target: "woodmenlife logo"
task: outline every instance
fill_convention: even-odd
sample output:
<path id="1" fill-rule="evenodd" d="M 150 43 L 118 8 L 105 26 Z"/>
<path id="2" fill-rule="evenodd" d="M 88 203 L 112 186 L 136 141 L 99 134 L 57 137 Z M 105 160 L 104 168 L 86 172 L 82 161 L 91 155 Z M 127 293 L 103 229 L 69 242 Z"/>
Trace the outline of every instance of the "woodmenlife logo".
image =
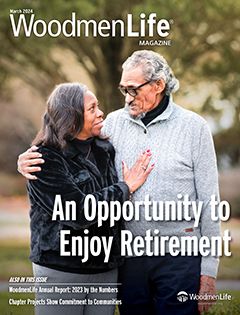
<path id="1" fill-rule="evenodd" d="M 10 22 L 13 36 L 18 37 L 22 36 L 29 37 L 33 36 L 38 37 L 48 36 L 53 37 L 57 37 L 61 35 L 68 37 L 125 37 L 140 38 L 139 45 L 147 45 L 161 43 L 169 46 L 169 41 L 165 40 L 170 34 L 173 21 L 162 18 L 158 18 L 156 13 L 151 13 L 147 15 L 143 13 L 136 17 L 131 14 L 127 14 L 125 20 L 120 19 L 112 20 L 103 19 L 98 21 L 91 19 L 88 20 L 79 18 L 76 12 L 72 12 L 70 17 L 62 22 L 56 19 L 52 19 L 47 21 L 41 18 L 37 18 L 33 10 L 31 9 L 23 13 L 21 9 L 17 10 L 10 10 Z M 147 38 L 152 38 L 151 41 L 145 39 Z"/>
<path id="2" fill-rule="evenodd" d="M 189 300 L 189 299 L 192 300 L 200 301 L 208 303 L 210 301 L 217 301 L 232 300 L 232 298 L 231 294 L 226 293 L 212 294 L 208 294 L 206 293 L 202 294 L 198 294 L 188 293 L 184 291 L 179 291 L 177 294 L 177 299 L 178 301 L 183 303 Z"/>

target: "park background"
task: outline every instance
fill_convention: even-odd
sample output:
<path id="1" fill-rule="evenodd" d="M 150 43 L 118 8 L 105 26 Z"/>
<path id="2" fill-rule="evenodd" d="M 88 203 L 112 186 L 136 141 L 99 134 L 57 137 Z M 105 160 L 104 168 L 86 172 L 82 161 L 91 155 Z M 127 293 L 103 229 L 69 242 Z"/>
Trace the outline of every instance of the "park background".
<path id="1" fill-rule="evenodd" d="M 81 81 L 88 85 L 97 95 L 105 114 L 122 106 L 124 101 L 117 89 L 121 73 L 121 63 L 136 49 L 152 49 L 164 55 L 180 82 L 180 89 L 174 96 L 175 102 L 202 115 L 208 122 L 213 132 L 218 161 L 221 197 L 231 203 L 231 219 L 222 225 L 223 230 L 229 228 L 233 239 L 231 245 L 232 256 L 221 258 L 218 282 L 219 292 L 227 292 L 233 295 L 233 300 L 229 302 L 218 302 L 210 314 L 240 314 L 240 183 L 240 5 L 240 1 L 226 0 L 203 0 L 199 1 L 183 0 L 164 0 L 126 1 L 89 0 L 69 1 L 60 0 L 42 1 L 38 0 L 30 1 L 0 0 L 0 39 L 1 43 L 0 56 L 0 241 L 0 314 L 33 314 L 33 307 L 12 307 L 7 304 L 9 296 L 7 282 L 10 276 L 18 276 L 31 275 L 31 265 L 28 260 L 29 250 L 29 222 L 28 217 L 29 205 L 26 197 L 25 180 L 16 171 L 17 156 L 28 148 L 39 127 L 47 96 L 56 84 L 67 81 Z M 54 38 L 47 36 L 40 38 L 33 36 L 27 38 L 22 35 L 17 38 L 13 37 L 9 16 L 9 9 L 33 9 L 36 17 L 48 21 L 54 19 L 61 21 L 71 18 L 71 12 L 76 12 L 77 18 L 82 19 L 106 20 L 119 19 L 126 20 L 126 15 L 131 12 L 137 25 L 140 12 L 146 13 L 146 19 L 150 13 L 155 12 L 158 18 L 172 19 L 170 35 L 166 38 L 172 41 L 172 46 L 139 46 L 139 38 L 115 37 L 84 37 L 68 38 L 61 36 Z M 157 35 L 153 38 L 143 39 L 159 39 Z"/>

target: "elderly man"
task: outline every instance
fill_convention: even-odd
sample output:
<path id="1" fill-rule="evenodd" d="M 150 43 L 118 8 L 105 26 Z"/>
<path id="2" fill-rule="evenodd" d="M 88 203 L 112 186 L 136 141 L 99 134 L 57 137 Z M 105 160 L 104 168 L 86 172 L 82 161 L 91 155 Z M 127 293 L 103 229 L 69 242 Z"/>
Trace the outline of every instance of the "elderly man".
<path id="1" fill-rule="evenodd" d="M 123 64 L 123 70 L 119 88 L 125 98 L 125 107 L 109 114 L 106 119 L 102 132 L 109 137 L 115 148 L 116 154 L 115 163 L 120 179 L 122 175 L 122 160 L 131 166 L 134 162 L 134 156 L 146 150 L 150 150 L 155 164 L 154 170 L 150 175 L 145 183 L 133 196 L 133 201 L 142 201 L 148 193 L 151 200 L 164 201 L 171 200 L 177 202 L 179 194 L 189 196 L 190 201 L 202 201 L 203 205 L 199 227 L 194 227 L 194 218 L 190 221 L 164 221 L 160 222 L 148 221 L 142 216 L 140 221 L 126 222 L 126 229 L 130 230 L 134 236 L 145 236 L 147 230 L 159 229 L 161 236 L 185 236 L 210 237 L 219 235 L 219 222 L 212 222 L 211 217 L 210 200 L 212 195 L 218 196 L 218 181 L 215 152 L 210 131 L 205 121 L 198 115 L 182 108 L 173 102 L 171 94 L 178 89 L 178 81 L 164 58 L 155 52 L 143 50 L 134 52 Z M 195 300 L 178 298 L 181 291 L 188 294 L 214 294 L 218 263 L 218 258 L 210 256 L 205 257 L 181 255 L 171 256 L 168 250 L 165 256 L 155 256 L 127 257 L 124 264 L 120 269 L 119 282 L 121 282 L 119 296 L 123 302 L 120 308 L 121 315 L 181 315 L 185 314 L 193 315 L 208 309 L 210 304 Z M 29 152 L 20 156 L 19 163 L 20 170 L 26 177 L 33 176 L 28 173 L 38 169 L 29 167 L 42 161 L 28 161 L 37 156 L 36 152 Z"/>

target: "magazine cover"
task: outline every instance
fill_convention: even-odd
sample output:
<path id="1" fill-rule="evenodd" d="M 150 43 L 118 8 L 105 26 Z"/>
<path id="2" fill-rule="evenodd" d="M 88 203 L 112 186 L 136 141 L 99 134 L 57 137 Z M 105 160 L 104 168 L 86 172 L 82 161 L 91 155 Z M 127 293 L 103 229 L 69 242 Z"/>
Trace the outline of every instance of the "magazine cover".
<path id="1" fill-rule="evenodd" d="M 0 35 L 1 40 L 0 59 L 0 219 L 0 315 L 58 314 L 127 315 L 240 314 L 240 245 L 239 241 L 240 215 L 240 66 L 239 62 L 240 44 L 240 2 L 224 0 L 193 1 L 155 0 L 137 1 L 75 0 L 29 1 L 1 0 Z"/>

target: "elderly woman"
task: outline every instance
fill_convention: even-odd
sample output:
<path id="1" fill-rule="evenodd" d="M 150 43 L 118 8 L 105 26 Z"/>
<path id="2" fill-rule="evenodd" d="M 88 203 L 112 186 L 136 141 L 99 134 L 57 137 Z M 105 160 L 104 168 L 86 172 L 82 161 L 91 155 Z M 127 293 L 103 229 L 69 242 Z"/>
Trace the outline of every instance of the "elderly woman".
<path id="1" fill-rule="evenodd" d="M 107 220 L 100 228 L 96 220 L 90 221 L 86 220 L 83 209 L 84 201 L 87 194 L 92 194 L 97 201 L 112 201 L 116 200 L 122 203 L 129 199 L 130 194 L 139 188 L 144 182 L 154 165 L 149 166 L 151 155 L 149 151 L 142 154 L 130 171 L 123 162 L 124 181 L 119 183 L 114 164 L 114 149 L 108 141 L 98 137 L 103 124 L 103 112 L 99 109 L 98 102 L 94 94 L 84 85 L 77 83 L 65 83 L 56 87 L 49 98 L 41 129 L 32 144 L 39 146 L 39 153 L 30 153 L 43 155 L 45 163 L 41 165 L 41 171 L 37 173 L 37 180 L 29 180 L 28 185 L 28 191 L 31 204 L 31 251 L 30 258 L 33 263 L 34 277 L 47 277 L 48 285 L 42 290 L 40 285 L 36 295 L 37 299 L 36 314 L 44 315 L 49 314 L 102 314 L 106 315 L 114 313 L 117 288 L 101 295 L 98 289 L 93 290 L 87 285 L 92 283 L 95 287 L 106 284 L 117 283 L 117 267 L 122 264 L 123 260 L 120 254 L 120 233 L 123 222 L 119 222 L 112 228 Z M 103 248 L 98 256 L 89 254 L 89 258 L 85 261 L 82 256 L 61 256 L 60 249 L 60 233 L 65 230 L 71 230 L 71 235 L 90 238 L 94 236 L 113 238 L 109 259 L 105 263 Z M 75 201 L 77 206 L 76 220 L 53 220 L 53 212 L 56 195 L 60 195 L 63 206 L 68 201 Z M 99 305 L 94 302 L 100 299 L 113 301 L 112 305 Z M 58 289 L 59 285 L 64 288 L 59 296 Z M 50 285 L 58 284 L 51 289 Z"/>

